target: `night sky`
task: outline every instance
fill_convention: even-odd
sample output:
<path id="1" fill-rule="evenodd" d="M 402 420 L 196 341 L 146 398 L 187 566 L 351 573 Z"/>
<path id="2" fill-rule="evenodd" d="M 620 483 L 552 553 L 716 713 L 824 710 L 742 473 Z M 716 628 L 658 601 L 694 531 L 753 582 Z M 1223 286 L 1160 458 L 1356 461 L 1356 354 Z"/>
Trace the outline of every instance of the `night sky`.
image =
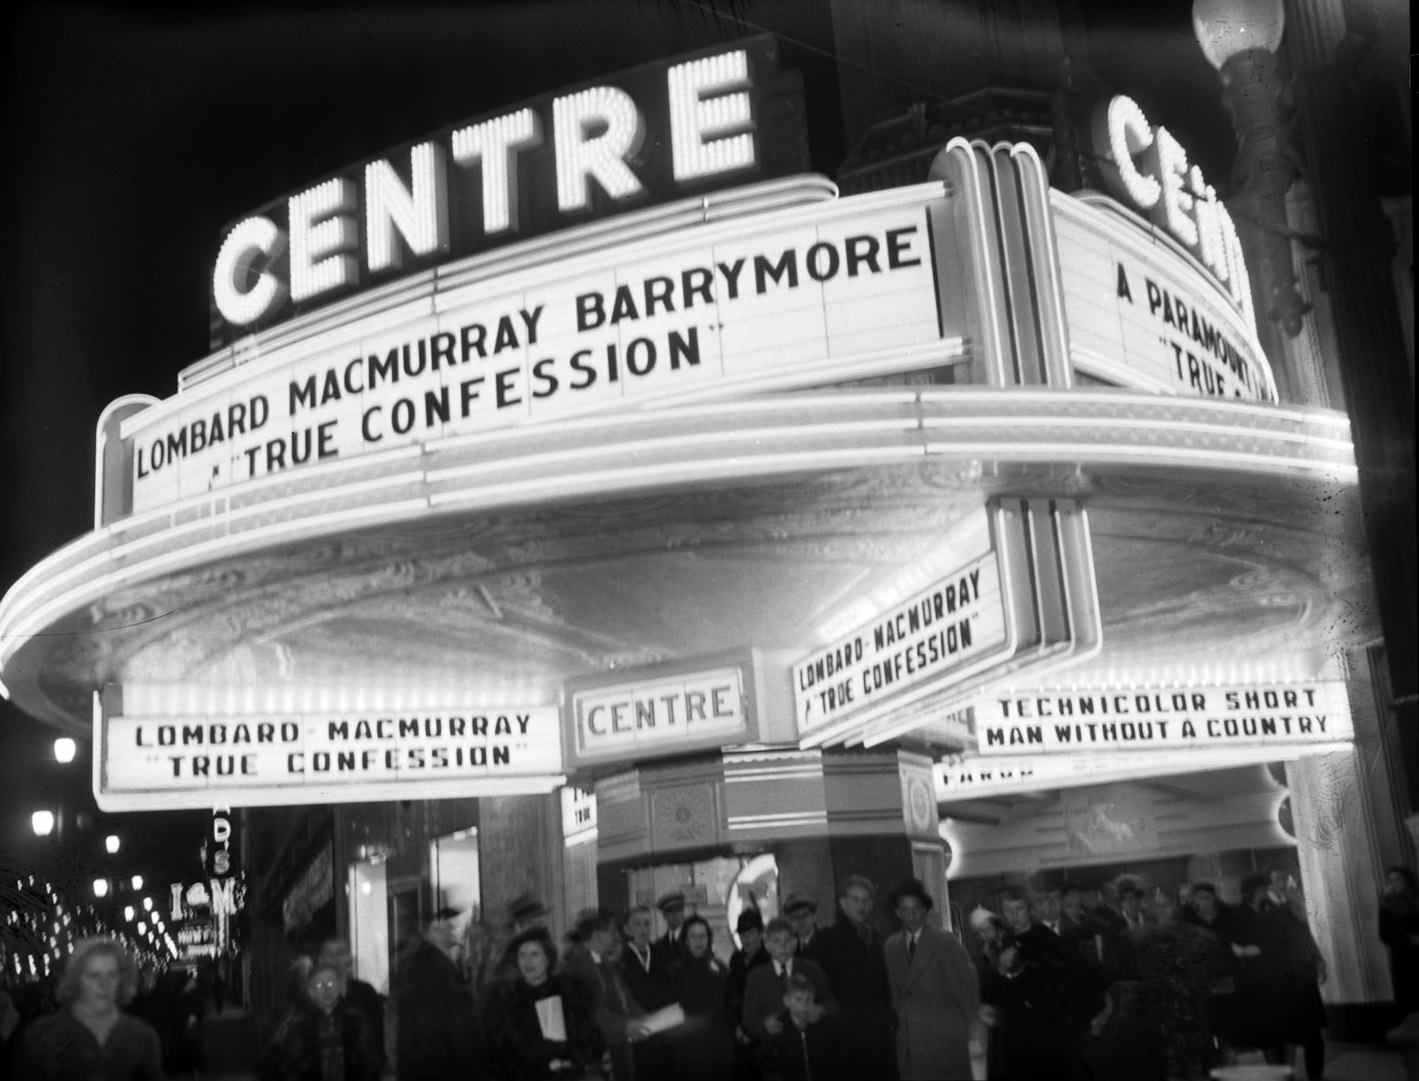
<path id="1" fill-rule="evenodd" d="M 831 104 L 835 97 L 823 23 L 766 25 L 792 5 L 723 0 L 713 6 L 687 0 L 534 0 L 520 3 L 429 6 L 203 5 L 201 16 L 144 4 L 17 4 L 6 14 L 4 232 L 10 268 L 5 277 L 0 442 L 9 483 L 0 563 L 0 591 L 35 562 L 91 527 L 94 424 L 106 403 L 128 392 L 170 396 L 180 370 L 207 354 L 209 270 L 225 223 L 336 169 L 432 130 L 527 98 L 678 52 L 768 29 L 781 32 L 781 64 L 806 71 L 814 167 L 831 174 L 845 151 L 835 116 L 812 113 L 815 95 Z M 1136 97 L 1155 121 L 1168 124 L 1210 175 L 1223 182 L 1231 147 L 1216 80 L 1191 37 L 1188 2 L 1131 3 L 1079 0 L 1091 37 L 1093 70 Z M 88 776 L 72 767 L 62 780 L 45 762 L 53 734 L 0 703 L 0 869 L 27 860 L 28 809 L 41 792 L 61 784 L 83 800 Z M 134 859 L 195 865 L 202 815 L 142 816 L 177 831 L 179 842 L 163 847 L 165 829 L 146 829 L 152 848 Z M 631 26 L 653 29 L 684 46 L 658 50 Z"/>

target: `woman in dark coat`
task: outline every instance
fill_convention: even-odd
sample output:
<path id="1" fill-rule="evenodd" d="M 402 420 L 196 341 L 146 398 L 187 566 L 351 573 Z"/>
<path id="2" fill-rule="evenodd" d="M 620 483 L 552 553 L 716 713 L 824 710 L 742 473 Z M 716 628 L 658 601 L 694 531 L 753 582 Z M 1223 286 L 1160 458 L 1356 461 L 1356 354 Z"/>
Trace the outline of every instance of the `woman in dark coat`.
<path id="1" fill-rule="evenodd" d="M 558 953 L 547 929 L 536 926 L 517 935 L 508 946 L 507 955 L 518 966 L 515 978 L 490 985 L 484 1023 L 490 1076 L 498 1081 L 542 1081 L 554 1078 L 580 1078 L 601 1068 L 605 1046 L 602 1032 L 595 1019 L 595 1007 L 588 989 L 583 982 L 553 971 Z"/>
<path id="2" fill-rule="evenodd" d="M 685 1023 L 670 1032 L 673 1075 L 677 1081 L 720 1081 L 733 1075 L 733 1027 L 727 1007 L 728 971 L 712 953 L 712 931 L 704 918 L 697 915 L 685 920 L 682 930 L 686 953 L 674 975 L 676 999 L 686 1014 Z"/>
<path id="3" fill-rule="evenodd" d="M 308 1002 L 285 1028 L 277 1048 L 274 1075 L 281 1081 L 379 1081 L 383 1059 L 375 1050 L 373 1035 L 364 1015 L 346 1006 L 341 997 L 343 974 L 332 965 L 315 965 L 310 974 L 306 991 Z"/>

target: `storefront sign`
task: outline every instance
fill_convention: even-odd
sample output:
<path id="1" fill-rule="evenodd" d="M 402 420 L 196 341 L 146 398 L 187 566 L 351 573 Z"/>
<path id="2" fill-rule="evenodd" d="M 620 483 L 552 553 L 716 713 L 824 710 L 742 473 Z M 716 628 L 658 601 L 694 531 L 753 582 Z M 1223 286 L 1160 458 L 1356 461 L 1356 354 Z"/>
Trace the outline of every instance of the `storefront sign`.
<path id="1" fill-rule="evenodd" d="M 994 549 L 964 563 L 928 587 L 794 665 L 792 675 L 799 734 L 807 734 L 893 695 L 929 681 L 943 680 L 982 657 L 998 653 L 1009 644 L 998 561 Z"/>
<path id="2" fill-rule="evenodd" d="M 688 667 L 689 663 L 656 667 L 621 675 L 622 682 L 597 686 L 578 684 L 569 689 L 569 745 L 566 753 L 569 768 L 607 761 L 626 761 L 655 757 L 749 741 L 758 730 L 752 719 L 751 672 L 748 662 L 710 667 Z"/>
<path id="3" fill-rule="evenodd" d="M 1159 690 L 1123 688 L 1047 691 L 984 698 L 975 708 L 978 751 L 983 755 L 1015 755 L 1040 752 L 1057 753 L 1199 747 L 1208 749 L 1253 745 L 1283 746 L 1353 740 L 1353 726 L 1343 681 L 1318 681 L 1309 683 L 1285 683 Z"/>
<path id="4" fill-rule="evenodd" d="M 1142 212 L 1191 253 L 1216 277 L 1247 324 L 1254 325 L 1250 284 L 1240 241 L 1231 216 L 1197 166 L 1188 163 L 1186 151 L 1165 127 L 1152 125 L 1134 100 L 1119 94 L 1097 111 L 1094 128 L 1094 144 L 1110 189 L 1130 206 Z"/>
<path id="5" fill-rule="evenodd" d="M 1248 314 L 1235 307 L 1226 291 L 1177 250 L 1157 242 L 1122 218 L 1101 208 L 1098 201 L 1083 201 L 1052 191 L 1051 200 L 1071 357 L 1077 369 L 1110 382 L 1185 395 L 1276 402 L 1277 388 Z"/>
<path id="6" fill-rule="evenodd" d="M 564 845 L 568 847 L 596 840 L 598 828 L 597 803 L 594 789 L 575 785 L 568 785 L 561 789 L 562 820 Z"/>
<path id="7" fill-rule="evenodd" d="M 671 62 L 659 62 L 444 129 L 399 150 L 342 171 L 239 221 L 226 232 L 211 277 L 214 344 L 223 344 L 337 296 L 439 263 L 634 207 L 650 205 L 717 187 L 807 170 L 806 138 L 799 82 L 777 72 L 775 41 L 767 35 Z"/>
<path id="8" fill-rule="evenodd" d="M 132 506 L 135 513 L 260 477 L 450 436 L 474 434 L 669 398 L 683 399 L 745 386 L 769 376 L 799 386 L 859 375 L 857 358 L 878 366 L 888 352 L 910 363 L 909 347 L 937 343 L 942 337 L 928 207 L 940 186 L 925 186 L 914 195 L 889 193 L 814 204 L 764 218 L 739 219 L 464 286 L 371 318 L 352 317 L 322 335 L 280 348 L 124 420 L 119 431 L 132 445 Z"/>
<path id="9" fill-rule="evenodd" d="M 100 719 L 97 798 L 104 809 L 162 809 L 211 805 L 220 800 L 237 806 L 339 802 L 546 791 L 556 783 L 561 770 L 561 736 L 555 706 L 518 709 L 455 708 L 332 716 L 240 716 L 191 718 L 107 716 Z"/>

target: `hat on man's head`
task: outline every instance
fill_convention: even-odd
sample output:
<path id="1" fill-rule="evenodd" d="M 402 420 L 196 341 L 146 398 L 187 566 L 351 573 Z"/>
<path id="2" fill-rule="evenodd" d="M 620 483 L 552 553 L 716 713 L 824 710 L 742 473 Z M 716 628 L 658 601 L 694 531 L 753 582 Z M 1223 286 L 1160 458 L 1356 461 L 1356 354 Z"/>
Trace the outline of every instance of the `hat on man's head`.
<path id="1" fill-rule="evenodd" d="M 443 906 L 435 911 L 432 918 L 436 921 L 442 921 L 455 919 L 462 914 L 462 910 L 451 906 Z"/>
<path id="2" fill-rule="evenodd" d="M 529 893 L 523 893 L 514 898 L 508 905 L 508 912 L 510 920 L 514 923 L 543 917 L 549 915 L 552 910 Z"/>
<path id="3" fill-rule="evenodd" d="M 790 916 L 806 913 L 816 913 L 818 906 L 813 899 L 802 893 L 791 892 L 785 900 L 782 909 L 783 914 Z"/>
<path id="4" fill-rule="evenodd" d="M 679 890 L 672 890 L 660 896 L 655 905 L 662 913 L 684 907 L 686 902 L 684 893 Z"/>
<path id="5" fill-rule="evenodd" d="M 894 909 L 901 900 L 906 897 L 916 897 L 928 911 L 934 907 L 934 902 L 921 880 L 914 878 L 909 878 L 898 884 L 888 898 L 888 907 Z"/>
<path id="6" fill-rule="evenodd" d="M 757 909 L 745 909 L 738 915 L 736 926 L 736 933 L 741 934 L 749 930 L 757 930 L 762 932 L 764 928 L 763 917 Z"/>

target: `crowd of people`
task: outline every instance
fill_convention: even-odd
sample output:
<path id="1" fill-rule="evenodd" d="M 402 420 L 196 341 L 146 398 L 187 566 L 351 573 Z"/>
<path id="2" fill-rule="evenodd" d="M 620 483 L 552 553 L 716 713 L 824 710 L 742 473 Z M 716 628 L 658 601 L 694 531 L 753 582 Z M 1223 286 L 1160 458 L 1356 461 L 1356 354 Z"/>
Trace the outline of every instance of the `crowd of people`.
<path id="1" fill-rule="evenodd" d="M 1274 872 L 1247 875 L 1233 904 L 1206 881 L 1168 890 L 1127 875 L 1089 892 L 1067 879 L 1001 891 L 994 911 L 982 906 L 971 912 L 964 941 L 931 919 L 935 899 L 920 881 L 908 878 L 880 899 L 874 882 L 854 874 L 839 883 L 832 921 L 821 923 L 814 899 L 791 893 L 774 919 L 747 907 L 737 919 L 738 948 L 724 964 L 714 949 L 714 929 L 674 891 L 657 902 L 667 930 L 656 938 L 651 908 L 585 910 L 559 947 L 548 928 L 550 909 L 527 896 L 515 901 L 499 934 L 443 907 L 400 953 L 390 1002 L 355 975 L 349 946 L 335 938 L 293 964 L 290 1002 L 270 1032 L 261 1061 L 262 1081 L 450 1081 L 566 1078 L 575 1081 L 782 1081 L 875 1078 L 986 1078 L 992 1081 L 1194 1081 L 1244 1051 L 1281 1062 L 1300 1052 L 1311 1081 L 1322 1077 L 1324 1017 L 1318 987 L 1328 976 L 1289 876 Z M 100 1078 L 161 1079 L 174 1052 L 132 1006 L 141 1000 L 140 973 L 115 939 L 79 942 L 54 988 L 54 1008 L 20 1024 L 9 995 L 0 1000 L 0 1031 L 11 1076 L 42 1081 Z M 1419 947 L 1419 890 L 1407 868 L 1390 868 L 1380 904 L 1380 935 L 1391 952 L 1396 1005 L 1414 1011 Z"/>

